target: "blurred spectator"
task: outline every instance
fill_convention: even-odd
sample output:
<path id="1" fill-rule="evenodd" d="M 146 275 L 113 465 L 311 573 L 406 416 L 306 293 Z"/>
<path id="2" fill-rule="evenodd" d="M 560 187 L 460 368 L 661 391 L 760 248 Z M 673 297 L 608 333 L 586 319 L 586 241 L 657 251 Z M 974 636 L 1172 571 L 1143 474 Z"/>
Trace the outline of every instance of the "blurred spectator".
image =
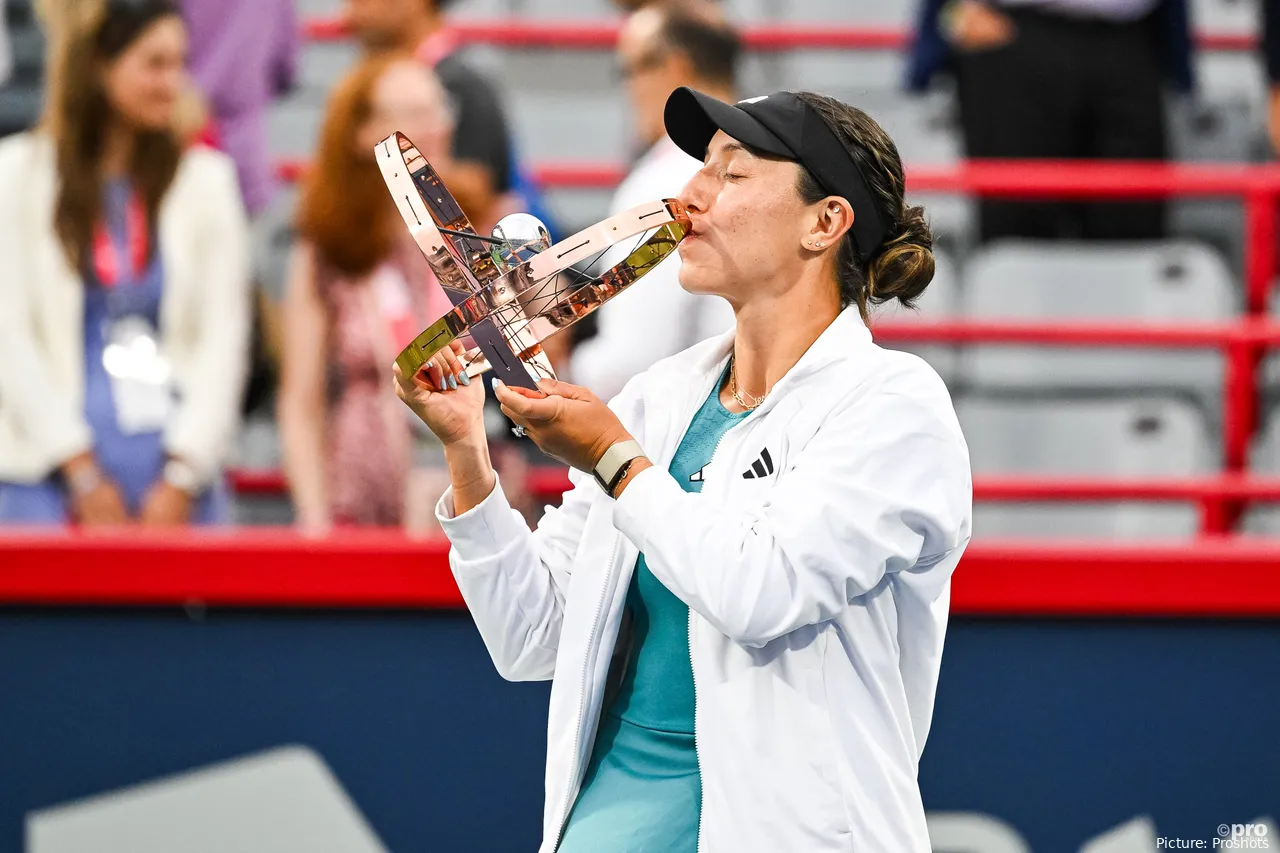
<path id="1" fill-rule="evenodd" d="M 1075 158 L 1162 160 L 1168 156 L 1162 78 L 1185 90 L 1192 86 L 1187 0 L 924 0 L 908 76 L 909 88 L 925 89 L 933 73 L 945 65 L 955 71 L 966 154 L 971 157 L 1071 159 Z M 1166 232 L 1164 202 L 1042 203 L 983 201 L 980 205 L 980 233 L 983 240 L 1009 236 L 1130 240 L 1160 238 Z"/>
<path id="2" fill-rule="evenodd" d="M 288 92 L 295 83 L 299 46 L 299 26 L 293 0 L 182 0 L 181 5 L 189 36 L 189 61 L 192 78 L 209 103 L 218 146 L 234 159 L 245 205 L 251 216 L 263 211 L 277 187 L 268 149 L 266 130 L 266 111 L 272 99 Z"/>
<path id="3" fill-rule="evenodd" d="M 248 234 L 232 163 L 218 152 L 183 148 L 173 127 L 184 83 L 186 38 L 180 15 L 171 0 L 82 0 L 52 40 L 45 116 L 39 129 L 0 142 L 0 424 L 0 520 L 52 524 L 71 518 L 83 524 L 212 522 L 226 519 L 228 506 L 219 471 L 236 426 L 248 322 Z"/>
<path id="4" fill-rule="evenodd" d="M 1267 0 L 1263 4 L 1263 57 L 1270 87 L 1268 131 L 1273 150 L 1280 155 L 1280 11 L 1275 0 Z"/>
<path id="5" fill-rule="evenodd" d="M 445 180 L 477 229 L 485 233 L 509 208 L 502 197 L 514 189 L 513 156 L 508 122 L 497 90 L 489 80 L 466 63 L 458 50 L 457 36 L 448 28 L 444 13 L 449 0 L 346 0 L 346 19 L 368 53 L 394 50 L 411 51 L 423 62 L 433 68 L 448 94 L 455 122 L 452 163 Z"/>
<path id="6" fill-rule="evenodd" d="M 647 148 L 612 198 L 611 214 L 656 198 L 676 197 L 702 164 L 678 149 L 664 133 L 663 112 L 667 97 L 676 88 L 687 85 L 723 100 L 733 102 L 740 40 L 715 6 L 706 2 L 673 2 L 653 2 L 628 17 L 620 33 L 617 54 L 640 140 Z M 721 298 L 689 294 L 678 284 L 679 260 L 669 260 L 598 310 L 598 333 L 575 348 L 570 378 L 608 400 L 631 378 L 658 361 L 734 324 L 731 306 Z"/>
<path id="7" fill-rule="evenodd" d="M 376 144 L 397 129 L 409 136 L 433 164 L 448 165 L 451 125 L 444 92 L 434 75 L 408 55 L 385 54 L 362 62 L 337 87 L 328 108 L 316 161 L 304 184 L 298 212 L 298 234 L 287 287 L 284 358 L 278 410 L 284 458 L 300 525 L 318 531 L 335 524 L 401 525 L 416 505 L 409 493 L 431 474 L 430 464 L 415 478 L 413 417 L 395 396 L 389 369 L 400 349 L 452 307 L 397 212 L 373 157 Z M 441 482 L 422 487 L 416 508 L 429 518 L 434 501 L 447 484 L 447 471 Z M 425 431 L 418 431 L 420 451 L 442 458 L 440 448 Z"/>
<path id="8" fill-rule="evenodd" d="M 300 27 L 293 0 L 180 0 L 189 35 L 189 61 L 192 77 L 209 108 L 207 131 L 212 142 L 234 159 L 246 208 L 255 221 L 255 245 L 268 244 L 275 223 L 260 217 L 276 193 L 277 183 L 268 145 L 266 119 L 271 100 L 288 92 L 295 84 L 300 44 Z M 242 408 L 246 413 L 258 409 L 274 391 L 282 335 L 277 282 L 256 280 L 251 347 L 251 367 Z M 269 298 L 268 289 L 278 296 Z"/>

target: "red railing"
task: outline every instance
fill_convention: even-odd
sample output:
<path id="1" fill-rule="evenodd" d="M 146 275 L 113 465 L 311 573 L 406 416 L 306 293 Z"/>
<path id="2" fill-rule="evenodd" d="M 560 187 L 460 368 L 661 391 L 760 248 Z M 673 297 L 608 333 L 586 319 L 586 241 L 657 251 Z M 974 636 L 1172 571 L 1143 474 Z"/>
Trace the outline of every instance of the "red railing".
<path id="1" fill-rule="evenodd" d="M 991 197 L 1105 199 L 1226 196 L 1242 199 L 1246 240 L 1244 262 L 1247 315 L 1235 323 L 1171 324 L 1079 322 L 1027 323 L 961 321 L 929 324 L 877 323 L 874 329 L 877 339 L 886 342 L 925 342 L 1134 347 L 1213 348 L 1226 352 L 1222 405 L 1224 475 L 1217 478 L 1150 480 L 1085 478 L 1063 486 L 1041 478 L 977 478 L 974 483 L 976 500 L 1086 501 L 1091 500 L 1198 500 L 1204 509 L 1202 531 L 1214 535 L 1229 530 L 1244 500 L 1280 500 L 1270 481 L 1254 480 L 1243 472 L 1258 413 L 1256 369 L 1264 349 L 1280 345 L 1280 324 L 1266 318 L 1271 287 L 1277 271 L 1277 200 L 1280 195 L 1280 166 L 1058 161 L 970 161 L 949 167 L 913 167 L 907 171 L 910 192 L 957 193 Z M 622 168 L 612 165 L 541 164 L 534 173 L 545 186 L 612 188 L 622 179 Z M 256 472 L 232 477 L 242 491 L 261 494 L 283 488 L 283 479 L 273 472 Z M 560 470 L 536 474 L 532 490 L 548 498 L 562 491 L 568 480 Z M 282 166 L 282 174 L 295 177 L 305 169 L 299 162 Z"/>
<path id="2" fill-rule="evenodd" d="M 619 26 L 613 22 L 574 22 L 511 18 L 486 21 L 453 21 L 452 28 L 463 43 L 486 44 L 508 48 L 539 49 L 612 50 L 616 44 Z M 905 28 L 876 26 L 826 26 L 783 23 L 760 23 L 742 28 L 743 43 L 752 51 L 775 52 L 808 49 L 877 51 L 900 51 L 911 45 L 912 33 Z M 1195 35 L 1197 49 L 1213 51 L 1243 51 L 1257 49 L 1257 37 L 1252 35 L 1202 32 Z M 304 23 L 304 37 L 315 42 L 347 39 L 349 33 L 341 18 L 315 18 Z"/>
<path id="3" fill-rule="evenodd" d="M 0 536 L 0 606 L 190 606 L 321 608 L 460 608 L 463 603 L 447 564 L 447 541 L 415 541 L 393 531 L 349 532 L 314 541 L 280 530 L 248 529 L 227 536 L 209 533 L 41 534 Z M 1204 540 L 1193 546 L 1164 543 L 1109 545 L 1063 543 L 975 542 L 968 548 L 953 581 L 950 612 L 965 616 L 1046 617 L 1133 617 L 1280 618 L 1280 542 L 1233 538 Z"/>

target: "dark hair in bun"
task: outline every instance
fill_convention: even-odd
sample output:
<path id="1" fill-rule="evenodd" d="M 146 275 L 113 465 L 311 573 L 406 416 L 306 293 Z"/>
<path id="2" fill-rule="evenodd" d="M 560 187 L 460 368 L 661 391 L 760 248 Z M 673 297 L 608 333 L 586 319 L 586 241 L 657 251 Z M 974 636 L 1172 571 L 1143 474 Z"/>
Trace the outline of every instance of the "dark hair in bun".
<path id="1" fill-rule="evenodd" d="M 896 145 L 880 125 L 863 111 L 830 97 L 802 91 L 796 95 L 815 110 L 842 143 L 856 163 L 877 205 L 879 216 L 887 225 L 887 234 L 880 246 L 866 258 L 858 251 L 850 231 L 843 237 L 837 251 L 837 272 L 842 307 L 856 303 L 865 320 L 869 306 L 897 299 L 906 307 L 912 307 L 934 276 L 933 240 L 923 207 L 906 205 L 903 168 Z M 802 169 L 797 190 L 805 203 L 813 204 L 830 195 L 806 169 Z"/>

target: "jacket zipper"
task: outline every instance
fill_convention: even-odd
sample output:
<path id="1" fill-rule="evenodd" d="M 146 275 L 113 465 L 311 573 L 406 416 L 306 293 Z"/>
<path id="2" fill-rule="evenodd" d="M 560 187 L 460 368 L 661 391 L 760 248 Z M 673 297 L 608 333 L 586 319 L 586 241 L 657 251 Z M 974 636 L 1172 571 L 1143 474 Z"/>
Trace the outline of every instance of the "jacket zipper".
<path id="1" fill-rule="evenodd" d="M 597 604 L 589 638 L 588 653 L 585 657 L 582 675 L 582 685 L 572 753 L 574 760 L 574 775 L 579 775 L 578 758 L 585 714 L 585 703 L 592 660 L 590 650 L 595 647 L 597 641 L 596 637 L 599 627 L 605 602 L 609 589 L 609 580 L 612 576 L 621 542 L 621 533 L 615 533 L 615 537 L 604 587 Z M 561 812 L 557 841 L 553 851 L 558 849 L 562 841 L 573 800 L 576 795 L 568 795 L 565 799 Z"/>

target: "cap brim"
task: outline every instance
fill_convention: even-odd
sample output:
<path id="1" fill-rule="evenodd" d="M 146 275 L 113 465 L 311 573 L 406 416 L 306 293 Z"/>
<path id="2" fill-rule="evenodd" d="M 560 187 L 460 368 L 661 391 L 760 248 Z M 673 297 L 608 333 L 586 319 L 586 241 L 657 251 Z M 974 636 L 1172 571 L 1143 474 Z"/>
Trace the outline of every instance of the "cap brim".
<path id="1" fill-rule="evenodd" d="M 687 87 L 679 87 L 669 96 L 664 109 L 664 121 L 667 134 L 679 148 L 699 161 L 705 160 L 708 146 L 717 131 L 722 130 L 729 136 L 746 145 L 764 152 L 791 159 L 795 158 L 795 153 L 761 123 L 741 109 Z"/>

